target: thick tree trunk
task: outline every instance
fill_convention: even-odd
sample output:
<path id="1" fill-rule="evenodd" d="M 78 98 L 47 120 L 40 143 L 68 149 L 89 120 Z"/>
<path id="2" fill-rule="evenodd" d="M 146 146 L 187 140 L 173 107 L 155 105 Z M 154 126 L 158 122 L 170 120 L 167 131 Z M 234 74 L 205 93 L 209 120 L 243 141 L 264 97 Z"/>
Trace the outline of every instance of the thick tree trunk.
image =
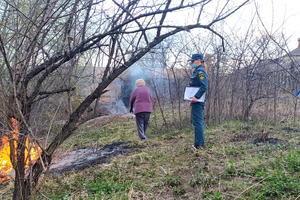
<path id="1" fill-rule="evenodd" d="M 14 134 L 18 135 L 16 151 L 16 161 L 17 162 L 13 163 L 15 172 L 15 179 L 14 186 L 13 199 L 16 200 L 28 200 L 31 192 L 30 187 L 26 187 L 25 180 L 26 180 L 25 173 L 25 157 L 26 139 L 28 132 L 24 126 L 20 125 L 19 125 L 21 120 L 18 120 L 14 118 L 11 118 L 11 122 Z"/>

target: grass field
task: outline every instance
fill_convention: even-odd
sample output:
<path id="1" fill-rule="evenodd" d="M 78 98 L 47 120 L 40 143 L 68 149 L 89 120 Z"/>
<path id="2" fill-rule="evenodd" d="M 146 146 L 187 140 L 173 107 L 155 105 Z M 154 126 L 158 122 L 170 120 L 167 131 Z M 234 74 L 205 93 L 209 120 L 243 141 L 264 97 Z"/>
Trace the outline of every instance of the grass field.
<path id="1" fill-rule="evenodd" d="M 128 199 L 153 199 L 157 200 L 182 199 L 210 199 L 215 200 L 230 199 L 273 199 L 291 200 L 300 199 L 300 129 L 286 124 L 274 125 L 261 122 L 248 122 L 230 121 L 219 125 L 207 127 L 205 132 L 207 144 L 205 148 L 195 151 L 191 149 L 193 142 L 193 131 L 191 126 L 181 130 L 174 128 L 162 129 L 159 133 L 155 127 L 149 127 L 149 140 L 145 142 L 140 141 L 136 135 L 135 124 L 133 120 L 121 120 L 109 123 L 101 127 L 83 127 L 74 134 L 58 151 L 62 152 L 85 146 L 101 146 L 120 141 L 128 142 L 133 148 L 129 154 L 117 156 L 111 159 L 109 163 L 92 166 L 81 171 L 71 171 L 61 175 L 48 174 L 43 177 L 33 199 L 73 200 Z M 255 139 L 263 131 L 269 133 L 267 137 L 281 139 L 284 143 L 274 144 L 260 143 L 252 144 Z M 1 186 L 2 199 L 6 198 L 12 186 L 11 182 L 9 185 Z"/>

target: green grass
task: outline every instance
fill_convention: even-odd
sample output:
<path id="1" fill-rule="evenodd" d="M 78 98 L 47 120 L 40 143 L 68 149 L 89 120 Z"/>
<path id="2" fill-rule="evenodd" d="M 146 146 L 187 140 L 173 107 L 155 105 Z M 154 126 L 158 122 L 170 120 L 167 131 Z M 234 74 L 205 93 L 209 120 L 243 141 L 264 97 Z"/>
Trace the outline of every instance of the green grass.
<path id="1" fill-rule="evenodd" d="M 79 176 L 72 174 L 68 174 L 71 178 L 63 177 L 66 178 L 62 180 L 57 176 L 51 176 L 51 179 L 44 182 L 43 187 L 44 191 L 44 195 L 54 200 L 67 199 L 75 199 L 73 198 L 82 199 L 120 199 L 129 199 L 127 194 L 134 185 L 135 184 L 134 180 L 129 179 L 121 174 L 114 171 L 108 170 L 104 170 L 100 172 L 96 170 L 94 174 L 90 172 L 87 174 L 87 178 Z M 40 199 L 37 195 L 36 199 Z M 142 188 L 141 186 L 138 188 Z"/>
<path id="2" fill-rule="evenodd" d="M 250 194 L 253 198 L 258 199 L 287 199 L 293 197 L 297 198 L 300 193 L 300 151 L 290 151 L 287 155 L 283 156 L 277 156 L 273 162 L 259 166 L 253 171 L 253 175 L 259 179 L 257 180 L 262 182 L 258 188 L 258 192 L 254 192 Z"/>
<path id="3" fill-rule="evenodd" d="M 80 171 L 73 171 L 60 175 L 46 174 L 40 183 L 39 189 L 32 198 L 36 200 L 48 198 L 53 199 L 81 200 L 112 199 L 195 199 L 228 200 L 235 199 L 239 200 L 264 199 L 296 199 L 300 194 L 299 182 L 300 178 L 300 153 L 299 149 L 300 133 L 290 134 L 283 130 L 281 125 L 274 125 L 264 122 L 249 122 L 231 121 L 216 125 L 207 127 L 205 132 L 207 144 L 206 148 L 194 151 L 190 148 L 193 143 L 193 130 L 191 124 L 187 123 L 185 128 L 170 127 L 159 129 L 152 123 L 148 132 L 149 142 L 140 142 L 136 134 L 135 122 L 131 119 L 112 122 L 100 127 L 82 127 L 64 143 L 58 151 L 64 151 L 84 146 L 101 146 L 118 141 L 124 141 L 136 147 L 129 155 L 121 155 L 114 158 L 107 164 L 94 166 Z M 235 135 L 256 133 L 266 128 L 272 131 L 270 136 L 289 141 L 289 146 L 275 146 L 269 145 L 257 146 L 248 141 L 230 142 Z"/>
<path id="4" fill-rule="evenodd" d="M 212 192 L 210 193 L 206 193 L 204 194 L 204 198 L 212 200 L 224 200 L 225 199 L 221 193 L 222 192 Z"/>
<path id="5" fill-rule="evenodd" d="M 173 187 L 181 185 L 181 182 L 180 177 L 167 177 L 165 181 L 165 185 L 167 185 Z"/>

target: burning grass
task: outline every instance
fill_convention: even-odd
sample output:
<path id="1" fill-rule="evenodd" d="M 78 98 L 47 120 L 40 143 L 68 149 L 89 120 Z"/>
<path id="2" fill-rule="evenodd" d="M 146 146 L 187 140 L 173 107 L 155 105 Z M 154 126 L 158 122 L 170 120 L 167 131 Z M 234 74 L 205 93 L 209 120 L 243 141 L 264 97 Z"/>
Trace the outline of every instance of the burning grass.
<path id="1" fill-rule="evenodd" d="M 13 176 L 14 171 L 13 170 L 13 164 L 12 160 L 16 160 L 16 151 L 18 143 L 19 127 L 19 123 L 16 119 L 12 118 L 11 117 L 12 130 L 13 128 L 12 133 L 9 134 L 1 138 L 0 153 L 0 183 L 5 182 L 11 179 Z M 41 152 L 41 149 L 34 143 L 28 138 L 26 138 L 25 145 L 26 146 L 25 151 L 25 164 L 26 162 L 25 168 L 28 168 L 38 159 Z"/>
<path id="2" fill-rule="evenodd" d="M 290 134 L 282 130 L 282 127 L 263 123 L 245 123 L 234 121 L 206 128 L 207 148 L 196 151 L 190 150 L 193 142 L 193 132 L 191 128 L 181 129 L 170 129 L 159 133 L 152 123 L 148 142 L 141 142 L 136 135 L 135 124 L 133 120 L 124 119 L 118 122 L 108 123 L 101 127 L 82 128 L 61 147 L 60 151 L 67 151 L 75 148 L 93 146 L 103 146 L 119 141 L 127 142 L 136 147 L 129 155 L 119 155 L 107 163 L 90 167 L 80 171 L 69 171 L 62 175 L 52 174 L 46 175 L 40 185 L 39 192 L 35 194 L 34 199 L 67 199 L 71 200 L 90 199 L 175 199 L 284 199 L 296 199 L 300 194 L 299 182 L 300 178 L 300 167 L 299 134 Z M 229 141 L 236 135 L 247 133 L 256 133 L 266 126 L 270 126 L 274 129 L 269 136 L 288 141 L 290 145 L 280 146 L 271 144 L 258 146 L 245 141 Z"/>

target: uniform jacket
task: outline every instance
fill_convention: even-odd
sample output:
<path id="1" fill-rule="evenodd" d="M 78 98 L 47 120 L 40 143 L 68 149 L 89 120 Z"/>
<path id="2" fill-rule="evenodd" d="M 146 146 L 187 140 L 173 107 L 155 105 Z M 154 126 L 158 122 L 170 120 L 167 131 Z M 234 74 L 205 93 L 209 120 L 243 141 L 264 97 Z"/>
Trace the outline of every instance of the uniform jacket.
<path id="1" fill-rule="evenodd" d="M 203 66 L 201 65 L 194 70 L 191 78 L 190 79 L 190 86 L 194 87 L 198 87 L 200 88 L 198 92 L 195 94 L 195 98 L 199 99 L 207 90 L 208 88 L 208 83 L 207 74 Z"/>

